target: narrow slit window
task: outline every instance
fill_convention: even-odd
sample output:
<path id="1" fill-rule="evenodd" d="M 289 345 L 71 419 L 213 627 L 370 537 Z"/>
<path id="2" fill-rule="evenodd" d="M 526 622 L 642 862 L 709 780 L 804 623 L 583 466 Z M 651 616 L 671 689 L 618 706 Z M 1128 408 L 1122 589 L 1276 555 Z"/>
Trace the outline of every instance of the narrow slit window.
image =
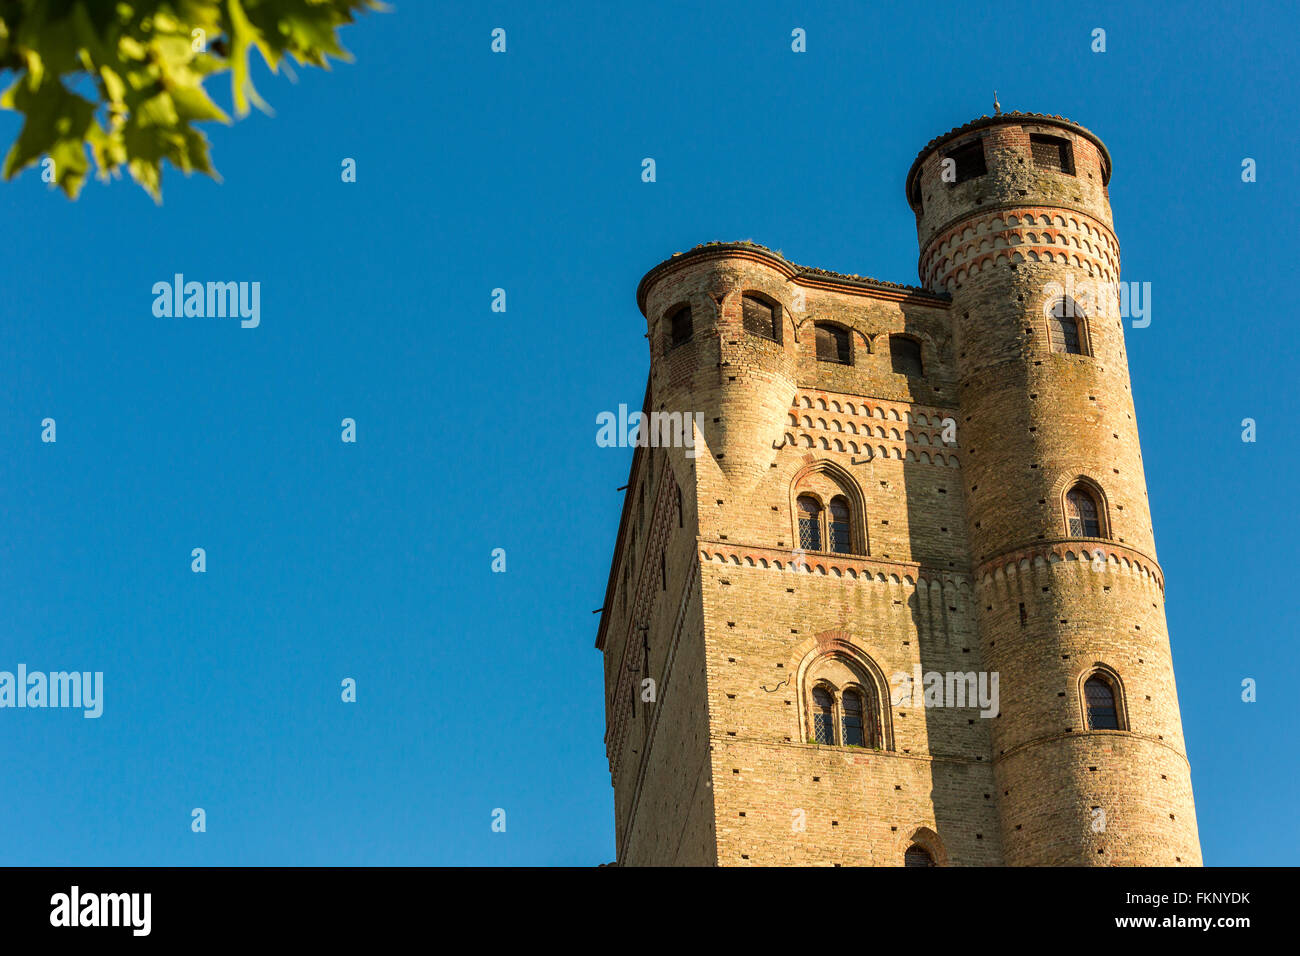
<path id="1" fill-rule="evenodd" d="M 674 348 L 690 340 L 693 334 L 693 321 L 690 306 L 681 306 L 670 315 L 670 348 Z"/>

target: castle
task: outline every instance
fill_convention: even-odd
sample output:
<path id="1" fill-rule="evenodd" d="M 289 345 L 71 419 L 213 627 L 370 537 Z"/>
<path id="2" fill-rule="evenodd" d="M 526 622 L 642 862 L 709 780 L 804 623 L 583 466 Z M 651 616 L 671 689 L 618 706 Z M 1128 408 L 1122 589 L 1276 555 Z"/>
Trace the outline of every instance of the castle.
<path id="1" fill-rule="evenodd" d="M 618 865 L 1200 865 L 1200 848 L 1119 310 L 1119 251 L 1107 195 L 1112 159 L 1097 135 L 1059 116 L 1012 112 L 977 119 L 929 142 L 911 166 L 904 188 L 918 228 L 920 288 L 798 266 L 754 243 L 708 243 L 653 267 L 636 290 L 651 346 L 649 382 L 596 643 L 604 658 L 607 751 L 615 796 Z M 690 451 L 646 436 L 657 411 L 704 423 Z"/>

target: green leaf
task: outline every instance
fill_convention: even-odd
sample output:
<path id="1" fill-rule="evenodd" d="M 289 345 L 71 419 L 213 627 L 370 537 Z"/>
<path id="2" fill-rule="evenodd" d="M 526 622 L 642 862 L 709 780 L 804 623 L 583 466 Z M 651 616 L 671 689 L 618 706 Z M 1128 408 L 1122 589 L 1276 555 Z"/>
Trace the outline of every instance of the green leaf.
<path id="1" fill-rule="evenodd" d="M 231 37 L 231 48 L 232 94 L 237 115 L 242 117 L 249 112 L 249 99 L 263 112 L 270 112 L 268 104 L 259 96 L 251 81 L 248 59 L 251 49 L 255 46 L 266 56 L 258 32 L 245 13 L 240 0 L 227 0 L 230 19 Z"/>
<path id="2" fill-rule="evenodd" d="M 188 121 L 219 121 L 225 123 L 231 123 L 230 117 L 211 100 L 201 86 L 180 87 L 173 90 L 171 96 L 177 111 L 181 118 Z"/>
<path id="3" fill-rule="evenodd" d="M 26 118 L 18 137 L 6 157 L 2 171 L 4 178 L 9 179 L 67 140 L 81 149 L 94 119 L 94 104 L 69 91 L 56 79 L 47 80 L 34 91 L 20 78 L 0 98 L 0 107 L 25 113 Z"/>
<path id="4" fill-rule="evenodd" d="M 288 71 L 287 55 L 303 63 L 329 69 L 330 59 L 351 59 L 339 42 L 338 29 L 353 22 L 359 11 L 389 9 L 371 0 L 0 0 L 0 70 L 14 73 L 12 85 L 0 96 L 0 107 L 22 113 L 23 122 L 0 167 L 0 175 L 9 180 L 44 156 L 53 161 L 57 185 L 72 199 L 80 193 L 93 158 L 102 181 L 119 177 L 124 168 L 156 201 L 161 201 L 162 164 L 219 178 L 212 166 L 208 139 L 195 124 L 232 121 L 204 87 L 206 79 L 229 69 L 235 116 L 246 116 L 252 106 L 272 112 L 251 81 L 251 56 L 255 49 L 273 72 Z M 201 30 L 204 49 L 195 50 L 196 31 Z"/>

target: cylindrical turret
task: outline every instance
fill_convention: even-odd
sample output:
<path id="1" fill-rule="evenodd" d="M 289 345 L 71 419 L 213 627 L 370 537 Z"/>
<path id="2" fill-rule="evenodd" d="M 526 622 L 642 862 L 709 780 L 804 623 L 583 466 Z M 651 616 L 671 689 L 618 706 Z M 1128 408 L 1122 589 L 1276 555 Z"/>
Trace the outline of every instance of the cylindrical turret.
<path id="1" fill-rule="evenodd" d="M 695 462 L 703 467 L 719 469 L 734 493 L 744 492 L 765 475 L 783 442 L 786 417 L 794 395 L 798 356 L 788 302 L 793 267 L 780 268 L 781 259 L 743 243 L 718 243 L 668 260 L 643 277 L 637 299 L 647 319 L 651 356 L 650 402 L 652 411 L 697 413 L 705 431 Z"/>
<path id="2" fill-rule="evenodd" d="M 913 164 L 905 188 L 918 222 L 920 280 L 928 289 L 949 294 L 957 354 L 966 508 L 985 668 L 1000 675 L 1001 715 L 994 719 L 992 737 L 1004 854 L 1008 865 L 1200 864 L 1200 850 L 1163 607 L 1163 581 L 1156 557 L 1119 312 L 1119 255 L 1107 195 L 1111 158 L 1096 135 L 1059 117 L 1012 113 L 979 119 L 932 141 Z"/>

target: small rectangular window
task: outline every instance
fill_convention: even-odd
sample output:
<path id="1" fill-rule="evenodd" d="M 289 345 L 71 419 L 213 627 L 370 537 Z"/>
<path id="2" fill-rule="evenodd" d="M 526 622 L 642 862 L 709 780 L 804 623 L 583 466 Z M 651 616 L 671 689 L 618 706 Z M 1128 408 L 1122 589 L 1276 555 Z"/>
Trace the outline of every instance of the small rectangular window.
<path id="1" fill-rule="evenodd" d="M 1070 175 L 1074 174 L 1070 143 L 1062 138 L 1031 133 L 1030 139 L 1033 162 L 1036 167 L 1055 169 Z"/>
<path id="2" fill-rule="evenodd" d="M 746 332 L 774 341 L 779 341 L 779 329 L 777 320 L 778 312 L 771 304 L 751 295 L 745 295 L 742 300 L 743 326 Z"/>
<path id="3" fill-rule="evenodd" d="M 904 336 L 894 335 L 889 338 L 892 371 L 897 374 L 918 377 L 923 376 L 923 363 L 920 343 L 913 339 Z"/>
<path id="4" fill-rule="evenodd" d="M 847 365 L 852 364 L 851 345 L 848 330 L 837 326 L 818 324 L 815 327 L 815 344 L 817 359 L 821 361 Z"/>
<path id="5" fill-rule="evenodd" d="M 950 151 L 945 158 L 953 160 L 955 164 L 953 184 L 959 184 L 983 176 L 987 171 L 983 145 L 980 139 Z"/>
<path id="6" fill-rule="evenodd" d="M 682 306 L 673 312 L 669 319 L 669 349 L 674 348 L 690 340 L 693 334 L 693 321 L 690 306 Z"/>

